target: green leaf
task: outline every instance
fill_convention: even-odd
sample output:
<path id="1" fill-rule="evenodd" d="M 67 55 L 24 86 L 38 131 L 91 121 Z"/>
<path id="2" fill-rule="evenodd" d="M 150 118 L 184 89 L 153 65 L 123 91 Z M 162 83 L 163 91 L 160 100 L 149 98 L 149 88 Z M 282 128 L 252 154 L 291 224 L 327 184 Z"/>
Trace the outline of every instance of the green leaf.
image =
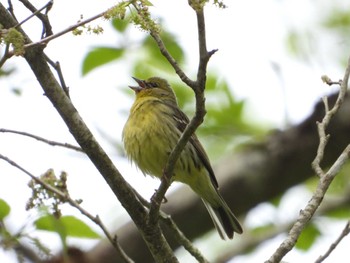
<path id="1" fill-rule="evenodd" d="M 65 248 L 66 245 L 66 240 L 67 234 L 65 229 L 60 219 L 56 219 L 53 215 L 47 214 L 46 214 L 35 221 L 34 224 L 38 230 L 43 230 L 56 233 L 60 236 L 62 243 Z"/>
<path id="2" fill-rule="evenodd" d="M 84 58 L 82 70 L 82 74 L 85 75 L 94 69 L 101 66 L 106 64 L 112 61 L 120 58 L 124 53 L 124 49 L 119 48 L 105 47 L 97 47 L 88 53 L 86 57 Z"/>
<path id="3" fill-rule="evenodd" d="M 265 225 L 259 226 L 252 229 L 251 228 L 251 232 L 255 235 L 254 236 L 262 235 L 266 233 L 271 232 L 275 227 L 275 225 L 271 224 L 267 224 Z"/>
<path id="4" fill-rule="evenodd" d="M 327 194 L 330 194 L 336 196 L 342 196 L 346 194 L 346 191 L 348 191 L 348 183 L 350 179 L 350 164 L 348 163 L 346 163 L 342 169 L 334 179 L 327 192 Z"/>
<path id="5" fill-rule="evenodd" d="M 79 219 L 73 216 L 65 216 L 61 218 L 61 219 L 63 223 L 67 230 L 67 233 L 69 236 L 83 238 L 100 238 L 100 235 L 93 230 L 85 223 Z"/>
<path id="6" fill-rule="evenodd" d="M 301 249 L 299 250 L 307 251 L 313 245 L 316 240 L 320 235 L 321 234 L 319 230 L 316 225 L 312 224 L 309 224 L 302 232 L 298 239 L 297 243 L 296 244 L 296 248 Z"/>
<path id="7" fill-rule="evenodd" d="M 2 199 L 0 199 L 0 220 L 2 220 L 9 214 L 11 209 L 7 202 L 6 202 Z"/>
<path id="8" fill-rule="evenodd" d="M 336 209 L 328 212 L 327 211 L 326 216 L 337 219 L 349 219 L 350 217 L 350 211 L 349 207 L 343 207 Z"/>
<path id="9" fill-rule="evenodd" d="M 329 13 L 330 14 L 327 19 L 323 23 L 325 27 L 327 27 L 331 29 L 343 29 L 347 28 L 348 30 L 350 23 L 350 9 L 336 9 Z"/>
<path id="10" fill-rule="evenodd" d="M 153 5 L 150 1 L 146 0 L 144 1 L 144 5 L 149 6 L 153 6 Z"/>
<path id="11" fill-rule="evenodd" d="M 115 28 L 118 32 L 122 32 L 121 33 L 125 31 L 129 24 L 130 24 L 129 19 L 125 19 L 126 18 L 122 19 L 114 19 L 112 20 L 112 24 L 113 28 Z"/>
<path id="12" fill-rule="evenodd" d="M 35 225 L 37 229 L 49 231 L 58 233 L 62 237 L 90 238 L 94 239 L 96 238 L 100 238 L 100 235 L 93 230 L 85 223 L 79 219 L 73 216 L 64 216 L 59 219 L 54 218 L 52 215 L 46 215 L 35 221 Z"/>
<path id="13" fill-rule="evenodd" d="M 149 60 L 144 64 L 148 64 L 150 63 L 159 69 L 170 72 L 173 72 L 173 69 L 165 58 L 161 53 L 153 38 L 149 36 L 144 39 L 143 46 L 147 55 L 149 56 Z M 176 37 L 168 32 L 162 31 L 161 36 L 163 42 L 169 52 L 172 56 L 177 62 L 180 66 L 184 59 L 184 52 L 182 48 L 177 41 Z"/>
<path id="14" fill-rule="evenodd" d="M 275 197 L 271 199 L 270 198 L 270 203 L 277 208 L 279 206 L 282 199 L 282 195 L 279 195 Z"/>

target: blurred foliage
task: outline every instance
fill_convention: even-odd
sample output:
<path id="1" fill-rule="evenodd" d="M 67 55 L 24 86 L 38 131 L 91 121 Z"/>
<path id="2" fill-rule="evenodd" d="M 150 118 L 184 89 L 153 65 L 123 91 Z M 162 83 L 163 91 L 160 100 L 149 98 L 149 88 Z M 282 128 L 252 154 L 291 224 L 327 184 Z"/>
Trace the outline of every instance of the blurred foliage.
<path id="1" fill-rule="evenodd" d="M 344 9 L 344 7 L 334 7 L 328 14 L 322 24 L 327 28 L 336 30 L 337 31 L 342 34 L 345 33 L 348 35 L 350 32 L 350 8 Z"/>
<path id="2" fill-rule="evenodd" d="M 343 219 L 348 220 L 350 217 L 350 205 L 349 203 L 347 207 L 341 207 L 330 211 L 326 213 L 326 216 L 330 218 L 337 219 Z"/>
<path id="3" fill-rule="evenodd" d="M 289 26 L 285 40 L 287 50 L 291 55 L 308 63 L 315 62 L 322 64 L 323 63 L 322 59 L 327 58 L 326 64 L 336 64 L 343 68 L 346 66 L 349 54 L 348 48 L 350 44 L 350 39 L 347 37 L 350 33 L 350 6 L 348 5 L 341 4 L 341 1 L 337 3 L 330 1 L 326 1 L 322 4 L 313 3 L 313 7 L 317 16 L 316 22 L 314 23 L 303 24 L 302 27 Z"/>
<path id="4" fill-rule="evenodd" d="M 286 47 L 289 53 L 296 58 L 310 64 L 315 65 L 315 62 L 321 65 L 324 63 L 337 65 L 340 69 L 344 69 L 348 62 L 350 41 L 349 37 L 350 31 L 350 6 L 343 1 L 323 1 L 322 4 L 317 1 L 312 4 L 317 16 L 316 23 L 304 24 L 300 27 L 296 27 L 290 26 L 285 39 Z M 348 163 L 335 178 L 327 192 L 326 198 L 341 198 L 349 195 L 350 189 L 350 166 Z M 303 232 L 297 243 L 297 248 L 304 250 L 308 250 L 313 245 L 320 233 L 316 225 L 311 223 Z M 323 216 L 334 219 L 341 220 L 349 220 L 350 214 L 349 205 L 330 210 Z M 310 194 L 314 192 L 320 179 L 315 176 L 304 183 Z M 322 61 L 325 57 L 326 61 Z M 328 168 L 324 167 L 325 171 Z"/>
<path id="5" fill-rule="evenodd" d="M 7 202 L 2 199 L 0 199 L 0 221 L 4 219 L 10 212 L 10 207 Z"/>
<path id="6" fill-rule="evenodd" d="M 38 254 L 48 257 L 52 255 L 48 244 L 42 241 L 33 230 L 33 226 L 37 230 L 47 231 L 59 236 L 61 241 L 62 246 L 65 250 L 67 246 L 67 238 L 71 237 L 87 239 L 101 239 L 100 235 L 93 230 L 84 222 L 74 216 L 63 216 L 59 218 L 47 212 L 49 208 L 41 207 L 41 216 L 36 220 L 34 222 L 30 221 L 25 222 L 24 225 L 15 231 L 8 229 L 6 222 L 6 218 L 10 213 L 10 206 L 2 199 L 0 199 L 0 248 L 7 250 L 15 250 L 18 262 L 24 262 L 20 250 L 22 243 L 27 245 L 29 244 L 33 246 Z"/>
<path id="7" fill-rule="evenodd" d="M 34 222 L 36 229 L 41 230 L 57 233 L 61 238 L 62 244 L 66 244 L 66 237 L 86 238 L 90 238 L 95 239 L 101 236 L 85 223 L 79 219 L 73 216 L 64 216 L 57 218 L 50 214 L 46 214 L 42 216 Z"/>
<path id="8" fill-rule="evenodd" d="M 50 251 L 47 246 L 42 243 L 42 241 L 33 235 L 27 233 L 33 233 L 30 223 L 26 222 L 25 221 L 24 225 L 15 231 L 11 227 L 9 228 L 6 221 L 6 217 L 10 214 L 11 209 L 9 204 L 4 200 L 0 198 L 0 248 L 6 251 L 15 250 L 16 252 L 15 254 L 17 258 L 17 262 L 24 262 L 24 256 L 21 254 L 20 249 L 22 246 L 22 242 L 31 243 L 37 250 L 37 251 L 43 255 L 48 256 L 50 255 Z"/>
<path id="9" fill-rule="evenodd" d="M 3 77 L 8 77 L 12 72 L 13 74 L 14 70 L 13 68 L 9 69 L 4 68 L 0 68 L 0 78 Z"/>
<path id="10" fill-rule="evenodd" d="M 67 238 L 70 237 L 89 239 L 96 239 L 101 238 L 99 234 L 95 232 L 92 228 L 82 221 L 74 216 L 65 215 L 61 217 L 61 207 L 66 201 L 59 195 L 49 190 L 36 180 L 32 179 L 28 184 L 29 187 L 33 192 L 26 205 L 26 210 L 35 209 L 35 212 L 39 212 L 39 217 L 34 221 L 26 221 L 20 229 L 14 232 L 7 229 L 5 221 L 11 210 L 9 204 L 0 198 L 0 247 L 6 250 L 14 250 L 21 246 L 21 243 L 29 240 L 38 253 L 49 257 L 51 253 L 48 244 L 43 243 L 40 239 L 34 236 L 33 229 L 49 232 L 59 236 L 64 250 L 67 248 Z M 53 170 L 49 169 L 38 178 L 45 184 L 56 189 L 68 198 L 69 194 L 67 187 L 67 174 L 62 171 L 58 177 Z M 21 256 L 20 252 L 16 251 L 17 258 Z M 82 200 L 76 200 L 78 203 Z"/>
<path id="11" fill-rule="evenodd" d="M 323 20 L 321 25 L 327 29 L 327 33 L 334 35 L 334 41 L 337 45 L 336 49 L 331 52 L 335 52 L 336 56 L 334 56 L 340 63 L 341 67 L 344 68 L 346 67 L 348 61 L 350 41 L 348 37 L 350 33 L 350 6 L 346 6 L 344 9 L 344 6 L 333 6 L 330 12 L 328 12 L 326 16 Z"/>
<path id="12" fill-rule="evenodd" d="M 337 174 L 329 188 L 327 192 L 328 195 L 337 197 L 338 196 L 342 196 L 348 193 L 350 189 L 350 164 L 348 163 L 346 164 L 345 164 L 342 170 Z M 311 191 L 314 191 L 317 186 L 317 185 L 319 181 L 317 176 L 311 178 L 305 182 L 305 186 Z"/>
<path id="13" fill-rule="evenodd" d="M 305 251 L 309 250 L 314 243 L 321 234 L 320 230 L 318 228 L 315 224 L 311 223 L 305 227 L 300 235 L 296 244 L 296 248 Z"/>
<path id="14" fill-rule="evenodd" d="M 26 210 L 35 209 L 41 213 L 41 215 L 33 224 L 36 229 L 47 231 L 57 234 L 60 238 L 63 249 L 67 247 L 67 237 L 86 238 L 100 238 L 100 236 L 81 220 L 73 216 L 62 216 L 61 209 L 62 205 L 67 204 L 67 199 L 70 195 L 67 186 L 67 173 L 63 172 L 56 176 L 54 169 L 49 169 L 39 177 L 40 183 L 36 180 L 32 179 L 28 184 L 29 188 L 33 191 L 26 205 Z M 55 188 L 60 194 L 49 190 L 48 187 Z M 83 200 L 76 200 L 80 204 Z M 66 198 L 62 197 L 63 194 Z"/>
<path id="15" fill-rule="evenodd" d="M 298 31 L 294 29 L 290 29 L 288 33 L 286 39 L 286 47 L 288 52 L 292 55 L 296 57 L 305 61 L 308 61 L 310 57 L 312 52 L 312 48 L 309 46 L 314 46 L 313 43 L 312 33 L 306 30 L 302 32 Z"/>
<path id="16" fill-rule="evenodd" d="M 89 54 L 85 57 L 82 69 L 83 76 L 87 74 L 94 69 L 107 63 L 115 60 L 123 56 L 124 49 L 115 48 L 109 47 L 98 47 L 89 52 Z"/>

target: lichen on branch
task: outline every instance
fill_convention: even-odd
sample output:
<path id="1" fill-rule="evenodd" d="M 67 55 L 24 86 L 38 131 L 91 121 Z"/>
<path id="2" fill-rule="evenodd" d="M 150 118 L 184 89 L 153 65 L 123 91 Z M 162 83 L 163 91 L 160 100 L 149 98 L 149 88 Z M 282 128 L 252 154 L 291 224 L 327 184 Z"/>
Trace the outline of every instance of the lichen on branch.
<path id="1" fill-rule="evenodd" d="M 0 36 L 2 40 L 3 40 L 5 44 L 11 44 L 13 48 L 13 53 L 18 56 L 24 54 L 24 45 L 25 41 L 23 36 L 19 31 L 14 28 L 9 28 L 11 29 L 2 29 L 0 33 Z"/>

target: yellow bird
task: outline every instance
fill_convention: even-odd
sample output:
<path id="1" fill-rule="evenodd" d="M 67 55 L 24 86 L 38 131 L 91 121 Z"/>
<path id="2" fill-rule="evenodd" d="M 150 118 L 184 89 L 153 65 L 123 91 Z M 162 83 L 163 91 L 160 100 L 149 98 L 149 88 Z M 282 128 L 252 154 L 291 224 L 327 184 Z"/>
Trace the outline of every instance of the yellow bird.
<path id="1" fill-rule="evenodd" d="M 138 85 L 129 87 L 135 91 L 136 98 L 130 112 L 129 117 L 124 127 L 122 136 L 126 153 L 129 159 L 136 163 L 136 164 L 143 173 L 162 178 L 163 171 L 169 156 L 189 122 L 188 117 L 182 112 L 178 106 L 176 97 L 168 82 L 164 79 L 157 77 L 152 77 L 146 80 L 141 80 L 134 78 Z M 218 184 L 206 152 L 194 133 L 185 147 L 175 165 L 172 180 L 181 182 L 190 186 L 202 199 L 208 211 L 219 234 L 222 239 L 233 238 L 234 232 L 241 234 L 243 231 L 240 224 L 218 191 Z"/>

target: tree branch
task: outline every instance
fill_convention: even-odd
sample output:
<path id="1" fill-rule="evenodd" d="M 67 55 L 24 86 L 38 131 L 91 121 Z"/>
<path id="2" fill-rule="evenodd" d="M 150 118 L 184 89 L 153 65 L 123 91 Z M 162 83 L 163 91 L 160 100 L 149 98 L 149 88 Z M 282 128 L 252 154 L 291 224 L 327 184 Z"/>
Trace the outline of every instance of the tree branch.
<path id="1" fill-rule="evenodd" d="M 100 227 L 103 232 L 110 242 L 126 263 L 131 263 L 133 262 L 124 251 L 120 245 L 117 240 L 117 236 L 112 237 L 112 236 L 107 229 L 103 223 L 98 215 L 94 216 L 82 207 L 76 200 L 72 199 L 68 193 L 64 193 L 52 186 L 46 183 L 46 182 L 35 176 L 22 167 L 12 160 L 7 157 L 0 154 L 0 159 L 2 159 L 11 165 L 15 167 L 21 171 L 26 174 L 37 183 L 44 187 L 47 190 L 55 194 L 64 202 L 68 203 L 79 211 L 93 222 Z"/>
<path id="2" fill-rule="evenodd" d="M 327 252 L 323 255 L 318 258 L 315 262 L 316 263 L 320 263 L 324 261 L 336 248 L 343 239 L 344 238 L 350 233 L 350 221 L 348 221 L 345 226 L 340 235 L 334 243 L 332 243 Z"/>
<path id="3" fill-rule="evenodd" d="M 194 116 L 182 134 L 176 145 L 170 154 L 166 165 L 164 168 L 160 186 L 151 199 L 152 201 L 150 211 L 150 221 L 157 224 L 159 208 L 165 194 L 171 183 L 171 179 L 176 162 L 191 137 L 202 122 L 206 113 L 204 92 L 206 81 L 206 67 L 209 60 L 210 56 L 206 49 L 206 45 L 205 28 L 203 8 L 198 10 L 194 9 L 196 13 L 198 24 L 199 51 L 200 57 L 197 76 L 197 81 L 193 82 L 182 76 L 188 83 L 195 93 L 196 101 L 196 110 Z M 169 61 L 172 66 L 174 62 L 169 53 L 162 51 Z M 155 39 L 156 34 L 154 31 L 153 36 Z M 163 42 L 156 41 L 159 45 Z M 173 68 L 178 72 L 178 67 Z M 162 50 L 162 46 L 159 47 Z"/>
<path id="4" fill-rule="evenodd" d="M 49 21 L 48 16 L 45 14 L 39 13 L 43 10 L 46 9 L 47 11 L 50 10 L 53 4 L 53 0 L 52 0 L 47 3 L 41 8 L 38 10 L 27 0 L 19 0 L 24 6 L 32 12 L 32 15 L 31 15 L 27 18 L 18 24 L 17 23 L 16 27 L 20 26 L 25 22 L 31 18 L 31 17 L 36 16 L 42 21 L 43 27 L 43 32 L 41 38 L 45 37 L 44 36 L 44 35 L 49 36 L 53 34 L 51 25 Z"/>
<path id="5" fill-rule="evenodd" d="M 0 128 L 0 132 L 5 133 L 10 133 L 17 134 L 32 138 L 37 140 L 48 144 L 52 146 L 58 146 L 74 150 L 80 152 L 84 153 L 84 151 L 79 147 L 66 143 L 62 143 L 46 139 L 39 136 L 24 132 L 13 130 L 8 129 Z"/>
<path id="6" fill-rule="evenodd" d="M 177 241 L 180 244 L 199 262 L 202 263 L 209 263 L 209 261 L 201 254 L 200 250 L 195 247 L 192 243 L 184 234 L 178 227 L 174 221 L 170 216 L 165 215 L 161 215 L 162 217 L 162 222 L 163 222 L 167 225 L 168 229 L 171 234 Z"/>
<path id="7" fill-rule="evenodd" d="M 248 229 L 245 233 L 237 243 L 235 247 L 228 249 L 227 252 L 222 252 L 215 262 L 227 262 L 235 256 L 249 253 L 251 251 L 257 247 L 264 242 L 279 235 L 288 231 L 292 226 L 296 222 L 292 221 L 292 220 L 286 223 L 280 224 L 277 223 L 274 227 L 267 229 L 264 231 L 252 231 Z M 318 210 L 316 214 L 317 217 L 320 217 L 332 211 L 342 208 L 347 209 L 350 199 L 350 193 L 349 189 L 344 196 L 330 200 L 325 199 L 324 201 Z"/>
<path id="8" fill-rule="evenodd" d="M 289 232 L 288 236 L 280 245 L 271 257 L 265 262 L 270 263 L 280 262 L 285 255 L 291 250 L 292 250 L 296 243 L 298 238 L 308 222 L 310 220 L 321 203 L 325 194 L 334 178 L 337 175 L 344 164 L 350 157 L 350 144 L 346 147 L 338 158 L 325 174 L 320 167 L 320 163 L 323 158 L 325 148 L 328 138 L 325 132 L 325 130 L 333 116 L 337 113 L 344 100 L 347 90 L 350 71 L 350 57 L 349 57 L 347 66 L 337 99 L 333 107 L 328 111 L 328 102 L 324 99 L 326 110 L 325 115 L 321 123 L 317 123 L 320 141 L 315 160 L 312 165 L 316 173 L 320 176 L 320 180 L 314 194 L 306 206 L 305 209 L 301 210 L 299 217 Z"/>
<path id="9" fill-rule="evenodd" d="M 120 202 L 129 214 L 139 229 L 156 261 L 163 262 L 177 262 L 172 251 L 161 232 L 160 227 L 156 226 L 151 229 L 147 223 L 148 213 L 143 205 L 139 202 L 134 193 L 134 190 L 130 187 L 116 168 L 108 156 L 95 139 L 76 109 L 57 81 L 54 77 L 47 63 L 41 45 L 34 44 L 19 26 L 18 30 L 24 37 L 27 45 L 24 57 L 31 68 L 46 95 L 58 112 L 66 124 L 74 138 L 81 147 L 104 178 Z M 6 28 L 14 27 L 17 23 L 7 11 L 5 7 L 0 2 L 0 23 Z M 51 40 L 53 36 L 42 40 L 39 44 Z M 55 35 L 57 37 L 69 31 L 65 31 Z M 92 18 L 94 19 L 103 15 L 103 13 Z M 81 23 L 74 26 L 75 27 L 81 25 Z"/>
<path id="10" fill-rule="evenodd" d="M 318 145 L 317 130 L 315 123 L 324 117 L 324 108 L 321 100 L 315 106 L 312 114 L 300 123 L 281 131 L 275 131 L 270 133 L 261 141 L 243 146 L 239 150 L 227 155 L 214 165 L 214 171 L 221 184 L 220 190 L 228 205 L 235 211 L 236 215 L 241 216 L 245 214 L 260 203 L 269 202 L 273 199 L 282 195 L 293 186 L 297 185 L 314 176 L 310 163 L 314 160 Z M 177 189 L 167 197 L 168 202 L 162 205 L 162 210 L 170 215 L 188 239 L 195 240 L 214 230 L 212 222 L 200 200 L 188 187 L 184 186 Z M 350 112 L 350 97 L 347 96 L 342 106 L 329 125 L 328 132 L 332 134 L 333 139 L 329 141 L 323 162 L 324 167 L 331 166 L 349 142 L 350 126 L 348 119 Z M 132 221 L 117 230 L 119 240 L 129 255 L 133 255 L 136 262 L 154 262 L 154 261 Z M 114 263 L 117 257 L 112 247 L 105 243 L 101 243 L 89 252 L 89 256 L 98 259 L 105 255 L 105 263 Z M 168 233 L 167 228 L 164 228 L 165 235 L 173 250 L 179 247 L 178 242 Z M 337 94 L 329 95 L 329 102 L 332 106 L 337 98 Z M 244 251 L 237 248 L 236 252 L 231 257 L 236 256 Z M 323 202 L 317 213 L 322 213 Z M 244 238 L 248 235 L 248 231 L 240 237 Z M 349 203 L 348 199 L 344 202 Z"/>
<path id="11" fill-rule="evenodd" d="M 106 11 L 104 11 L 92 17 L 79 22 L 71 26 L 70 26 L 63 30 L 57 33 L 44 38 L 39 41 L 32 43 L 34 42 L 29 43 L 24 46 L 25 48 L 29 48 L 35 46 L 45 45 L 52 40 L 53 40 L 67 33 L 72 31 L 77 28 L 93 21 L 105 15 Z"/>
<path id="12" fill-rule="evenodd" d="M 32 13 L 31 15 L 16 25 L 16 27 L 19 27 L 33 17 L 36 16 L 41 20 L 46 30 L 47 35 L 52 35 L 52 28 L 48 20 L 48 18 L 47 16 L 40 13 L 42 10 L 47 9 L 51 9 L 51 8 L 53 4 L 53 0 L 52 0 L 47 3 L 41 8 L 37 10 L 29 1 L 25 0 L 21 0 L 19 1 L 28 8 Z"/>

